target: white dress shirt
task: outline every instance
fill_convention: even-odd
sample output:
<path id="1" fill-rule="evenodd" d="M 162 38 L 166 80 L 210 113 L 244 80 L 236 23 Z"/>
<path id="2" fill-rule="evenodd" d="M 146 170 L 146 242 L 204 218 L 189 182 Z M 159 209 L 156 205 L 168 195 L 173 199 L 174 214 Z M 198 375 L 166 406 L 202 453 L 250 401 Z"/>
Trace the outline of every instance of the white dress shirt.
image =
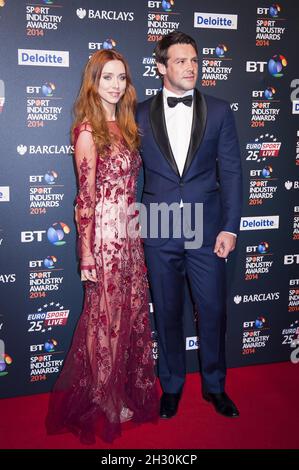
<path id="1" fill-rule="evenodd" d="M 180 176 L 182 176 L 185 163 L 187 156 L 191 136 L 191 132 L 193 117 L 193 101 L 191 107 L 187 106 L 183 103 L 178 103 L 175 107 L 171 108 L 168 106 L 167 99 L 170 96 L 174 96 L 180 98 L 190 95 L 193 96 L 194 90 L 191 90 L 182 95 L 177 95 L 163 87 L 163 91 L 164 111 L 167 131 L 171 149 L 179 171 Z"/>
<path id="2" fill-rule="evenodd" d="M 194 94 L 194 89 L 188 91 L 182 95 L 177 95 L 164 87 L 163 90 L 163 96 L 164 112 L 167 131 L 168 136 L 173 155 L 181 177 L 182 176 L 191 138 L 191 133 L 193 118 L 193 114 L 194 100 L 190 107 L 185 105 L 184 103 L 179 103 L 174 107 L 168 107 L 167 98 L 171 96 L 179 98 Z M 180 203 L 180 207 L 183 207 L 183 202 L 181 199 Z M 225 232 L 230 233 L 236 237 L 236 234 L 231 232 Z"/>

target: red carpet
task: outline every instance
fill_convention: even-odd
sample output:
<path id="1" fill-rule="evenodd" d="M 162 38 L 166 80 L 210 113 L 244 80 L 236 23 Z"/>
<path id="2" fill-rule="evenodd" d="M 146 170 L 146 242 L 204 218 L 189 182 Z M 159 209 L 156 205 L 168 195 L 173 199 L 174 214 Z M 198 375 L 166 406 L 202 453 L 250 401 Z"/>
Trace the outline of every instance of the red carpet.
<path id="1" fill-rule="evenodd" d="M 47 394 L 0 400 L 0 414 L 1 418 L 0 449 L 79 449 L 83 448 L 114 449 L 252 449 L 299 449 L 299 364 L 283 363 L 275 364 L 228 369 L 227 391 L 239 407 L 240 417 L 233 420 L 216 414 L 212 406 L 202 400 L 200 392 L 200 382 L 198 374 L 189 374 L 181 401 L 178 415 L 170 420 L 160 420 L 158 424 L 150 424 L 124 431 L 123 435 L 111 445 L 106 445 L 98 439 L 95 446 L 84 446 L 71 434 L 48 437 L 45 432 L 44 423 L 48 400 Z"/>

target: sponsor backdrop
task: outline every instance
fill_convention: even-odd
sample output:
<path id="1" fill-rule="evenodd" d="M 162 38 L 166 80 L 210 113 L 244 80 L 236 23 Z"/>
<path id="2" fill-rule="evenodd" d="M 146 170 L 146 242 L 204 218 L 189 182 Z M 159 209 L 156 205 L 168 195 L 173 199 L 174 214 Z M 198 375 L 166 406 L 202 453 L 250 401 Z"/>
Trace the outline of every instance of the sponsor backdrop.
<path id="1" fill-rule="evenodd" d="M 178 29 L 191 34 L 197 41 L 199 49 L 199 90 L 228 100 L 235 115 L 239 133 L 244 177 L 244 207 L 238 246 L 228 263 L 228 366 L 239 366 L 285 360 L 299 361 L 299 249 L 299 175 L 299 98 L 298 55 L 295 45 L 299 8 L 295 1 L 252 0 L 244 3 L 233 0 L 192 1 L 110 0 L 59 0 L 27 1 L 0 0 L 0 133 L 1 145 L 0 200 L 0 296 L 0 396 L 4 397 L 49 391 L 60 370 L 82 307 L 83 293 L 78 273 L 75 244 L 76 236 L 73 214 L 76 185 L 73 166 L 73 151 L 70 142 L 71 109 L 80 84 L 83 67 L 90 55 L 97 50 L 114 47 L 127 57 L 140 100 L 154 96 L 161 86 L 152 54 L 156 41 L 169 32 Z M 198 320 L 188 296 L 186 303 L 185 328 L 188 371 L 198 369 L 196 328 Z"/>

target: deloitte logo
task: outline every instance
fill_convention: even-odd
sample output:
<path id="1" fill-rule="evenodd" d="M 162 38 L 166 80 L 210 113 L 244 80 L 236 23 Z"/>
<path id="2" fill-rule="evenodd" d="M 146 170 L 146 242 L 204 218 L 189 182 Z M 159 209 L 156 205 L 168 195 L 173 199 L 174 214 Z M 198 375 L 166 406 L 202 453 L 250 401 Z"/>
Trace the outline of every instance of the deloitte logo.
<path id="1" fill-rule="evenodd" d="M 279 217 L 280 216 L 277 215 L 273 216 L 266 216 L 246 217 L 242 217 L 241 219 L 240 226 L 240 230 L 242 231 L 249 230 L 253 230 L 278 229 L 279 227 Z"/>
<path id="2" fill-rule="evenodd" d="M 186 340 L 186 350 L 195 350 L 199 349 L 199 338 L 196 336 L 192 337 L 187 337 Z"/>
<path id="3" fill-rule="evenodd" d="M 194 27 L 197 28 L 223 29 L 237 29 L 238 15 L 219 14 L 209 13 L 202 13 L 194 12 Z"/>
<path id="4" fill-rule="evenodd" d="M 18 49 L 18 65 L 41 66 L 64 67 L 69 67 L 69 51 L 58 51 L 44 50 L 22 49 Z"/>

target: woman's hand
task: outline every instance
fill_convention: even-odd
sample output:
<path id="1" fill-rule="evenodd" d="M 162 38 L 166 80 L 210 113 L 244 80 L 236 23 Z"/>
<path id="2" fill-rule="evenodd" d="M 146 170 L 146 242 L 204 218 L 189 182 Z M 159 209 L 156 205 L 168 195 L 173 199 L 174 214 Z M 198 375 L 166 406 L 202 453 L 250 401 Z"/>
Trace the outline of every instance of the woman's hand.
<path id="1" fill-rule="evenodd" d="M 97 282 L 97 278 L 96 269 L 94 268 L 90 269 L 81 269 L 81 281 L 86 281 Z"/>
<path id="2" fill-rule="evenodd" d="M 97 276 L 94 257 L 91 255 L 82 258 L 81 263 L 81 281 L 86 281 L 97 282 Z"/>

